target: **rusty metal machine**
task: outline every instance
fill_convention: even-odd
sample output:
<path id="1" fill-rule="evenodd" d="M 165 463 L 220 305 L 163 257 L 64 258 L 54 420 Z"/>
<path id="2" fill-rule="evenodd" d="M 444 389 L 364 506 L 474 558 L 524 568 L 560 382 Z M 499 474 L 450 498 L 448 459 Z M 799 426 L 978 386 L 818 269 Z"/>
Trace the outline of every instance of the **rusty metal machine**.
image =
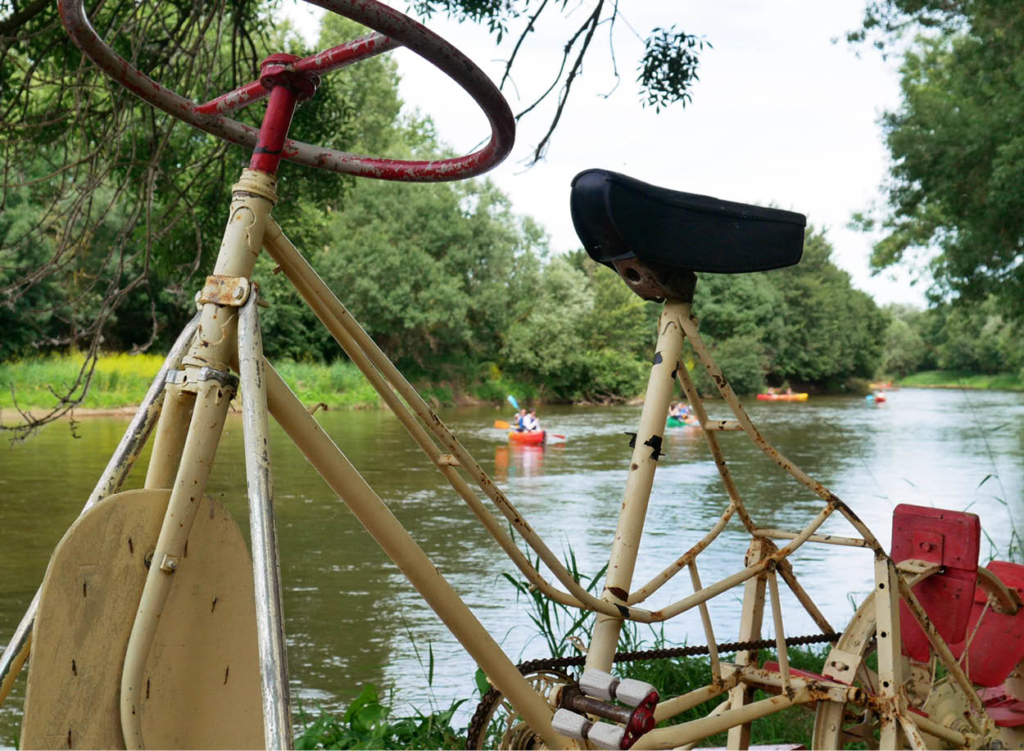
<path id="1" fill-rule="evenodd" d="M 347 311 L 271 218 L 280 160 L 364 177 L 413 181 L 458 180 L 485 172 L 508 156 L 514 137 L 514 119 L 502 96 L 481 71 L 453 47 L 409 18 L 373 0 L 314 0 L 375 30 L 371 35 L 303 59 L 277 54 L 264 61 L 261 78 L 204 104 L 194 104 L 136 70 L 95 34 L 78 0 L 59 0 L 61 14 L 70 36 L 103 72 L 163 112 L 254 152 L 236 185 L 216 267 L 198 296 L 200 312 L 180 337 L 79 517 L 55 550 L 43 582 L 0 661 L 0 701 L 31 654 L 22 738 L 25 748 L 287 748 L 293 745 L 267 416 L 271 414 L 486 673 L 493 687 L 469 728 L 472 747 L 688 748 L 724 730 L 731 749 L 749 746 L 752 721 L 797 705 L 816 706 L 814 747 L 961 748 L 1024 747 L 1022 567 L 1008 562 L 978 566 L 980 524 L 974 515 L 901 505 L 894 516 L 892 550 L 887 551 L 847 504 L 773 448 L 750 419 L 702 340 L 691 307 L 699 272 L 743 273 L 797 263 L 803 248 L 803 216 L 657 188 L 608 171 L 588 170 L 574 180 L 571 209 L 584 246 L 643 298 L 664 301 L 644 405 L 633 441 L 624 498 L 601 595 L 587 591 Z M 405 529 L 264 358 L 258 317 L 259 287 L 251 278 L 256 256 L 265 250 L 532 588 L 558 603 L 597 614 L 586 656 L 515 666 Z M 481 105 L 492 127 L 491 141 L 471 155 L 428 163 L 350 155 L 287 138 L 295 105 L 315 94 L 320 75 L 399 46 L 408 47 L 455 79 Z M 730 499 L 707 534 L 646 583 L 632 578 L 672 396 L 678 385 L 689 401 Z M 624 621 L 655 624 L 695 610 L 701 615 L 707 647 L 663 651 L 663 655 L 707 653 L 708 682 L 679 696 L 662 696 L 656 686 L 616 676 L 618 640 Z M 721 447 L 733 434 L 745 436 L 820 503 L 803 528 L 788 530 L 761 525 L 734 482 Z M 790 559 L 804 544 L 861 548 L 876 588 L 839 632 L 801 585 Z M 230 400 L 241 392 L 250 512 L 251 552 L 230 514 L 204 492 Z M 702 581 L 699 564 L 729 524 L 742 526 L 751 541 L 741 569 L 713 584 Z M 710 376 L 729 415 L 712 419 L 681 359 L 684 340 Z M 720 643 L 707 603 L 742 590 L 742 616 L 732 642 Z M 789 588 L 821 632 L 807 637 L 788 634 L 780 604 L 781 588 Z M 821 676 L 790 668 L 789 647 L 816 642 L 832 644 Z M 142 490 L 120 490 L 151 433 L 154 447 Z M 229 113 L 265 98 L 269 102 L 259 131 L 230 118 Z M 717 709 L 700 719 L 673 725 L 665 722 L 717 696 Z M 646 604 L 684 571 L 693 592 Z M 851 536 L 824 534 L 821 525 L 834 515 L 847 519 Z M 758 649 L 774 648 L 777 661 L 758 664 Z M 761 639 L 768 605 L 775 638 Z M 521 546 L 527 547 L 554 579 L 546 579 Z"/>

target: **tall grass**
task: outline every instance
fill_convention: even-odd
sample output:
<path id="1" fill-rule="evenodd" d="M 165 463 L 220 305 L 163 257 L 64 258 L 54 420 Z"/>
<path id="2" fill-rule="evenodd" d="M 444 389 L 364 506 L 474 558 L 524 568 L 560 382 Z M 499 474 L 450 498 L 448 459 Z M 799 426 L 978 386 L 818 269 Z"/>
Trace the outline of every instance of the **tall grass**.
<path id="1" fill-rule="evenodd" d="M 300 710 L 300 720 L 304 729 L 295 741 L 295 749 L 465 749 L 465 731 L 456 731 L 451 724 L 453 716 L 462 702 L 455 702 L 447 709 L 426 714 L 416 711 L 410 717 L 392 718 L 392 710 L 380 700 L 376 687 L 371 684 L 366 686 L 340 717 L 331 713 L 323 713 L 313 720 Z"/>
<path id="2" fill-rule="evenodd" d="M 323 403 L 334 409 L 379 407 L 381 399 L 350 361 L 338 361 L 329 364 L 283 361 L 274 364 L 282 377 L 306 405 Z M 84 362 L 84 355 L 72 354 L 20 360 L 0 363 L 0 408 L 11 408 L 16 404 L 22 408 L 50 408 L 58 402 L 55 393 L 62 394 L 75 383 Z M 81 407 L 85 409 L 107 409 L 139 404 L 164 361 L 164 356 L 147 354 L 133 355 L 122 354 L 103 355 L 97 360 L 92 379 Z"/>
<path id="3" fill-rule="evenodd" d="M 74 384 L 85 361 L 84 355 L 73 354 L 0 363 L 0 407 L 12 407 L 16 401 L 21 408 L 49 408 L 56 405 L 58 400 L 54 392 L 63 394 Z M 139 403 L 165 360 L 162 356 L 145 354 L 136 355 L 114 354 L 99 357 L 82 407 L 96 409 L 112 408 Z"/>

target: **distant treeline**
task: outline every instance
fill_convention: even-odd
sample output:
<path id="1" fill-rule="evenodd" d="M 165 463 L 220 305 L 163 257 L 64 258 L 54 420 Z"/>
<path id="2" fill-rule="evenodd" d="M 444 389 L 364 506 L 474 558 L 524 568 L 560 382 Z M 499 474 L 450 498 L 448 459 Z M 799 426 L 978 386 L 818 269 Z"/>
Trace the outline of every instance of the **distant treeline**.
<path id="1" fill-rule="evenodd" d="M 980 374 L 1014 374 L 1024 382 L 1024 327 L 1019 320 L 1009 319 L 1005 314 L 1003 305 L 997 297 L 990 296 L 979 305 L 973 306 L 940 303 L 923 310 L 908 306 L 890 306 L 885 309 L 891 320 L 885 336 L 885 353 L 881 363 L 882 373 L 901 377 L 922 371 L 937 370 L 956 371 Z"/>

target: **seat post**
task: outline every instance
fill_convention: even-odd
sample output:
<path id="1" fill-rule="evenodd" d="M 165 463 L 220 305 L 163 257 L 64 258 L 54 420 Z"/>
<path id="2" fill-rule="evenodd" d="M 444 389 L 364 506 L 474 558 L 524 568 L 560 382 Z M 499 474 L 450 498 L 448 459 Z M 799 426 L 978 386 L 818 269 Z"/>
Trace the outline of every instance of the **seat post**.
<path id="1" fill-rule="evenodd" d="M 615 605 L 624 616 L 628 614 L 627 601 L 657 464 L 660 457 L 669 404 L 674 392 L 676 370 L 679 365 L 684 335 L 678 322 L 680 316 L 690 316 L 690 301 L 668 299 L 658 322 L 658 338 L 638 429 L 631 443 L 633 447 L 625 493 L 608 566 L 603 598 Z M 587 669 L 610 671 L 623 619 L 598 613 L 586 664 Z"/>

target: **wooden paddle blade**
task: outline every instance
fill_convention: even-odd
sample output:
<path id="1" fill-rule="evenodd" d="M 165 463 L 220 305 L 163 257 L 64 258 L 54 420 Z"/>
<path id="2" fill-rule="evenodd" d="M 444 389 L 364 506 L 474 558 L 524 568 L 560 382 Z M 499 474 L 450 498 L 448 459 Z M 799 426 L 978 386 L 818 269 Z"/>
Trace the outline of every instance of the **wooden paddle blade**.
<path id="1" fill-rule="evenodd" d="M 504 421 L 498 420 L 494 420 L 494 428 L 498 429 L 507 430 L 511 427 L 510 423 Z"/>
<path id="2" fill-rule="evenodd" d="M 124 655 L 147 572 L 147 555 L 155 548 L 170 490 L 134 490 L 112 495 L 77 519 L 57 546 L 45 575 L 34 629 L 21 737 L 21 748 L 125 748 L 121 730 L 119 696 Z M 144 738 L 150 748 L 264 748 L 252 567 L 240 529 L 220 502 L 203 497 L 171 590 L 145 668 L 145 687 L 140 706 Z"/>

